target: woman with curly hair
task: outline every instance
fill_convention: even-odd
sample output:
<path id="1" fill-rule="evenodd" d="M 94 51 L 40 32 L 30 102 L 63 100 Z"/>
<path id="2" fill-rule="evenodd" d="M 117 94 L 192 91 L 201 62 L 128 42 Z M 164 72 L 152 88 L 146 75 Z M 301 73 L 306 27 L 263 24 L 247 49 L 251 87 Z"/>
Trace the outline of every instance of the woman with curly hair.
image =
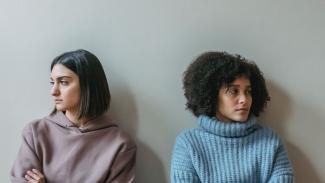
<path id="1" fill-rule="evenodd" d="M 284 144 L 278 135 L 272 130 L 262 126 L 257 122 L 257 118 L 264 109 L 267 103 L 270 99 L 262 73 L 254 62 L 251 62 L 238 55 L 234 55 L 223 52 L 208 52 L 199 56 L 187 69 L 184 73 L 183 84 L 184 94 L 187 100 L 186 106 L 197 118 L 199 127 L 184 131 L 178 135 L 174 147 L 171 165 L 171 182 L 174 183 L 223 183 L 227 182 L 242 183 L 263 182 L 289 183 L 294 181 L 293 170 L 287 155 Z"/>

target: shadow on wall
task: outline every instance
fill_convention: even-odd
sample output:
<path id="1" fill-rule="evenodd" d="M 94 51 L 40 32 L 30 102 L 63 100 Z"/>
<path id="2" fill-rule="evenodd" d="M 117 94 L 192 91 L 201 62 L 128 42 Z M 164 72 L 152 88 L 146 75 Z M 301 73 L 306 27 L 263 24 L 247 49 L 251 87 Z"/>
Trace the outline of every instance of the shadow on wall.
<path id="1" fill-rule="evenodd" d="M 291 143 L 286 141 L 286 146 L 288 150 L 288 152 L 295 170 L 296 182 L 299 183 L 304 183 L 308 182 L 317 183 L 321 183 L 322 181 L 317 175 L 315 170 L 313 167 L 313 166 L 307 157 L 298 147 Z"/>
<path id="2" fill-rule="evenodd" d="M 260 117 L 261 121 L 267 121 L 263 123 L 273 128 L 282 136 L 286 146 L 289 156 L 294 168 L 296 180 L 297 183 L 303 183 L 307 182 L 320 183 L 321 181 L 309 159 L 298 147 L 291 143 L 286 140 L 285 124 L 292 111 L 292 102 L 290 99 L 290 97 L 275 84 L 270 81 L 266 81 L 268 88 L 269 93 L 271 97 L 271 101 L 267 107 L 266 111 Z"/>
<path id="3" fill-rule="evenodd" d="M 159 159 L 156 155 L 149 147 L 144 144 L 140 143 L 138 143 L 138 153 L 139 155 L 137 159 L 137 174 L 136 183 L 164 183 L 168 182 L 166 179 L 166 175 L 165 175 L 162 162 Z"/>
<path id="4" fill-rule="evenodd" d="M 142 143 L 137 137 L 137 131 L 139 123 L 139 119 L 138 114 L 136 103 L 129 87 L 122 87 L 124 88 L 112 89 L 112 100 L 110 112 L 113 118 L 122 130 L 126 131 L 137 143 L 137 152 L 136 175 L 136 182 L 140 183 L 147 183 L 151 182 L 160 183 L 164 183 L 168 181 L 165 180 L 166 174 L 165 176 L 163 165 L 161 161 L 155 153 L 150 148 L 150 147 Z"/>

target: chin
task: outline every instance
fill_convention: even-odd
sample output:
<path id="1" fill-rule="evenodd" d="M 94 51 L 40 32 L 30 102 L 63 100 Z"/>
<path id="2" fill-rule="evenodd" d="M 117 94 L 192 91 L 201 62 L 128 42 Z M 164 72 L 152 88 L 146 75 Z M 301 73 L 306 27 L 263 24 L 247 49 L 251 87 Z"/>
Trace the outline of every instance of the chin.
<path id="1" fill-rule="evenodd" d="M 65 111 L 65 108 L 61 106 L 56 106 L 56 110 L 61 111 Z"/>
<path id="2" fill-rule="evenodd" d="M 242 123 L 246 122 L 248 120 L 248 116 L 244 117 L 238 117 L 233 119 L 234 121 Z"/>

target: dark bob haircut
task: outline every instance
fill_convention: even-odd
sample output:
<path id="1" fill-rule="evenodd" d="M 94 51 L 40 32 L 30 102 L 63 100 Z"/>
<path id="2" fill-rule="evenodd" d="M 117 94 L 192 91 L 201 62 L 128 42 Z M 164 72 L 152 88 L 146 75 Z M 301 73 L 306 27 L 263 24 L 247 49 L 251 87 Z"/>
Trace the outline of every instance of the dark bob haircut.
<path id="1" fill-rule="evenodd" d="M 186 107 L 189 110 L 197 117 L 201 115 L 205 115 L 211 117 L 215 117 L 218 103 L 218 94 L 221 87 L 229 85 L 237 78 L 241 76 L 247 77 L 250 81 L 252 90 L 252 104 L 250 112 L 258 117 L 261 111 L 262 113 L 266 105 L 270 98 L 266 87 L 265 80 L 262 73 L 254 62 L 249 61 L 239 55 L 233 55 L 226 52 L 206 52 L 195 59 L 189 66 L 183 75 L 183 86 L 184 94 L 187 100 Z"/>
<path id="2" fill-rule="evenodd" d="M 79 78 L 80 92 L 80 96 L 79 119 L 83 117 L 90 118 L 94 118 L 101 115 L 109 109 L 111 97 L 105 73 L 101 64 L 99 60 L 95 55 L 90 52 L 85 50 L 80 49 L 78 50 L 64 53 L 58 56 L 52 61 L 51 66 L 51 71 L 56 64 L 61 64 L 69 69 L 75 73 Z M 54 109 L 51 114 L 53 115 L 58 110 Z"/>

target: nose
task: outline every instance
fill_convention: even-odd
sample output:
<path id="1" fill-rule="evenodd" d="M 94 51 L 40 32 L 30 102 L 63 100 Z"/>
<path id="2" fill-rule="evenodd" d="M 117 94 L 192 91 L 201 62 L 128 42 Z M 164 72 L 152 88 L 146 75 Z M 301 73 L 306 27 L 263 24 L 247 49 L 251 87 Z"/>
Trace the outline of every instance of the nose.
<path id="1" fill-rule="evenodd" d="M 51 95 L 54 96 L 58 96 L 60 92 L 59 91 L 57 84 L 54 83 L 51 89 Z"/>
<path id="2" fill-rule="evenodd" d="M 240 95 L 239 96 L 239 103 L 241 104 L 245 104 L 246 103 L 249 96 L 245 95 L 246 94 L 242 94 Z"/>

